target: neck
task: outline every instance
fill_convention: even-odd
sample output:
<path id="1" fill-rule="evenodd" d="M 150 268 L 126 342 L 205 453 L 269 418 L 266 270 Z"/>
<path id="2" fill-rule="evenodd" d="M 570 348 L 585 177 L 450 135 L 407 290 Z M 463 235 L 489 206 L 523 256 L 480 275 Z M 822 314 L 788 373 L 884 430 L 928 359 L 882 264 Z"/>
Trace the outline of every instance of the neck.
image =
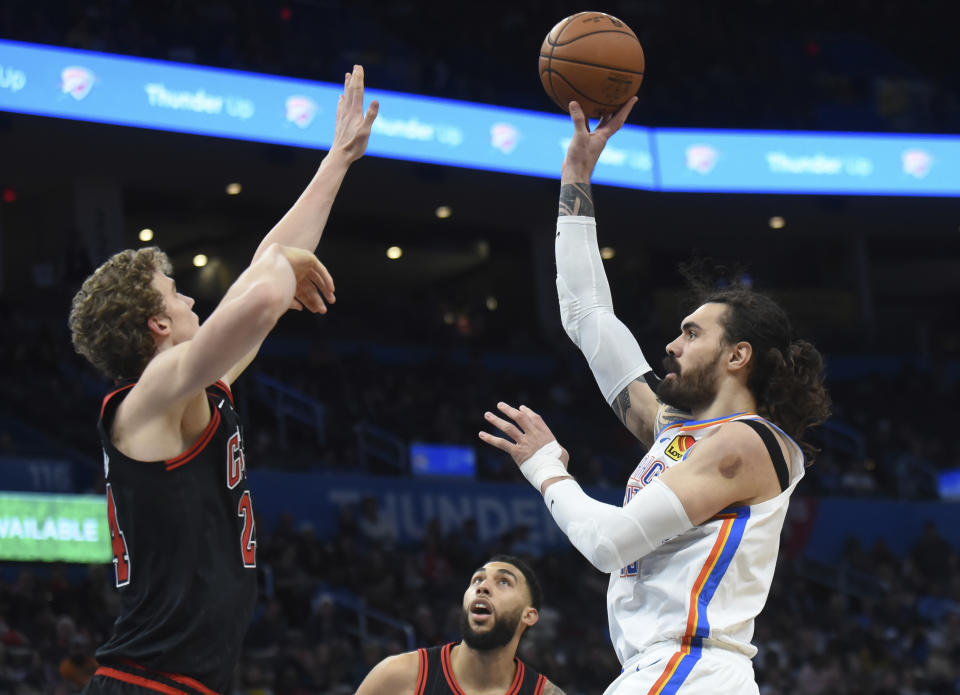
<path id="1" fill-rule="evenodd" d="M 451 649 L 451 665 L 455 679 L 465 692 L 478 691 L 495 688 L 507 692 L 515 676 L 516 668 L 515 659 L 517 640 L 515 639 L 503 647 L 490 650 L 475 650 L 462 642 Z"/>
<path id="2" fill-rule="evenodd" d="M 692 410 L 693 419 L 699 421 L 724 417 L 736 413 L 744 412 L 757 413 L 757 404 L 756 400 L 750 391 L 739 383 L 728 383 L 720 387 L 716 396 L 710 404 L 701 409 Z"/>

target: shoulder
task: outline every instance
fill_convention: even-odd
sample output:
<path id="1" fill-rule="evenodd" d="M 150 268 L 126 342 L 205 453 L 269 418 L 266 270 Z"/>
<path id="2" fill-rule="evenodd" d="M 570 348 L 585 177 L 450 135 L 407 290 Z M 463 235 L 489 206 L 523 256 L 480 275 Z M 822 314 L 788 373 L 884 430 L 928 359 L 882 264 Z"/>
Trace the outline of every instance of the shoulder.
<path id="1" fill-rule="evenodd" d="M 382 694 L 411 695 L 415 694 L 420 668 L 420 651 L 412 651 L 388 657 L 376 665 L 364 679 L 357 691 L 357 695 L 378 695 Z"/>
<path id="2" fill-rule="evenodd" d="M 731 478 L 747 472 L 753 468 L 761 465 L 766 467 L 770 466 L 770 456 L 763 441 L 754 428 L 743 420 L 732 420 L 721 425 L 699 441 L 692 450 L 688 460 L 693 467 L 719 472 L 723 477 Z"/>

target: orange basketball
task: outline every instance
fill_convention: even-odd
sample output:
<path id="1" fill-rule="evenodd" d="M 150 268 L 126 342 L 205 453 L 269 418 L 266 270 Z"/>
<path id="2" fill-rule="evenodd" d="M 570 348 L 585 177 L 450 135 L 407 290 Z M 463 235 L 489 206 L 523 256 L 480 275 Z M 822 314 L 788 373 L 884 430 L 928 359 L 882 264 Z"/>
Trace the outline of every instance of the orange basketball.
<path id="1" fill-rule="evenodd" d="M 567 112 L 569 102 L 575 100 L 580 104 L 588 118 L 598 118 L 605 114 L 614 112 L 637 92 L 643 80 L 645 65 L 644 53 L 635 33 L 621 20 L 601 12 L 582 12 L 566 18 L 555 25 L 547 35 L 541 47 L 539 61 L 539 70 L 542 83 L 547 93 L 560 108 Z"/>

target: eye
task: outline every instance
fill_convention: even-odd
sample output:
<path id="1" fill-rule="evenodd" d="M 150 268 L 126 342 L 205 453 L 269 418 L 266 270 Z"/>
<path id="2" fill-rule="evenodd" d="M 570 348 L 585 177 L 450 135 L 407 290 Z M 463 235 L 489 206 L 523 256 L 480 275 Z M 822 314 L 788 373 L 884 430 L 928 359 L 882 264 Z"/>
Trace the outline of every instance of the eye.
<path id="1" fill-rule="evenodd" d="M 687 334 L 690 339 L 692 339 L 696 337 L 696 334 L 694 330 L 693 329 L 689 329 Z"/>
<path id="2" fill-rule="evenodd" d="M 481 576 L 477 576 L 473 578 L 472 583 L 475 584 L 479 583 L 481 582 L 483 578 Z"/>

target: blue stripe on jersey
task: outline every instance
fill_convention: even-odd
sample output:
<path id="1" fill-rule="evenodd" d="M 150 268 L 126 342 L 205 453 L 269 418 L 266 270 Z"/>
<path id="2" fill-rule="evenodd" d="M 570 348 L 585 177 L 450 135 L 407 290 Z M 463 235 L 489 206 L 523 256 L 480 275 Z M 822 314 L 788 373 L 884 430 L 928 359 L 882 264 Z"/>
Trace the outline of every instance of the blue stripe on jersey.
<path id="1" fill-rule="evenodd" d="M 734 521 L 729 536 L 713 569 L 698 596 L 698 621 L 695 636 L 700 638 L 709 637 L 710 629 L 707 613 L 708 605 L 715 593 L 741 542 L 750 514 L 750 506 L 742 506 L 730 510 L 730 513 L 736 513 L 737 517 Z"/>

